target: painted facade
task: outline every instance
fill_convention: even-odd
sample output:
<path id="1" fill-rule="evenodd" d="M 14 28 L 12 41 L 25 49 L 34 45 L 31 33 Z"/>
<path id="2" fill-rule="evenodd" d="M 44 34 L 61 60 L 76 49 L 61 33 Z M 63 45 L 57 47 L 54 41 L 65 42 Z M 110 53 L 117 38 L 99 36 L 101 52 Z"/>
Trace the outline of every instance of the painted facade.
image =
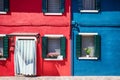
<path id="1" fill-rule="evenodd" d="M 15 55 L 16 39 L 18 36 L 21 37 L 35 37 L 37 41 L 36 42 L 36 76 L 68 76 L 71 74 L 70 67 L 70 61 L 71 63 L 70 56 L 70 16 L 70 0 L 63 0 L 64 12 L 60 15 L 51 14 L 45 15 L 44 12 L 45 12 L 43 8 L 45 8 L 42 2 L 46 0 L 34 0 L 36 1 L 30 0 L 9 0 L 9 7 L 8 5 L 9 10 L 7 14 L 0 14 L 0 34 L 4 34 L 8 35 L 9 39 L 8 58 L 5 60 L 0 60 L 0 76 L 14 76 L 15 74 L 15 63 L 14 58 L 15 60 Z M 42 36 L 43 38 L 46 34 L 53 35 L 64 35 L 62 36 L 66 37 L 66 49 L 65 53 L 66 57 L 62 60 L 45 60 L 42 55 L 43 55 L 42 48 L 43 47 L 42 43 Z M 36 33 L 38 34 L 40 35 L 36 35 Z"/>
<path id="2" fill-rule="evenodd" d="M 119 60 L 120 56 L 119 51 L 120 53 L 120 46 L 119 48 L 120 42 L 120 37 L 119 39 L 120 33 L 120 4 L 119 6 L 120 1 L 118 0 L 99 0 L 99 4 L 98 2 L 99 7 L 99 11 L 97 12 L 80 12 L 81 4 L 82 3 L 78 3 L 82 1 L 83 0 L 72 0 L 72 37 L 72 75 L 77 76 L 112 76 L 110 75 L 119 76 L 120 74 L 120 62 Z M 77 55 L 78 52 L 79 54 L 81 53 L 77 51 L 77 48 L 83 49 L 80 47 L 82 46 L 76 47 L 78 46 L 76 45 L 80 43 L 78 42 L 77 41 L 77 37 L 78 33 L 80 36 L 80 33 L 86 34 L 86 33 L 90 35 L 92 32 L 92 34 L 96 33 L 100 36 L 99 47 L 99 56 L 97 59 L 85 58 L 79 58 Z"/>

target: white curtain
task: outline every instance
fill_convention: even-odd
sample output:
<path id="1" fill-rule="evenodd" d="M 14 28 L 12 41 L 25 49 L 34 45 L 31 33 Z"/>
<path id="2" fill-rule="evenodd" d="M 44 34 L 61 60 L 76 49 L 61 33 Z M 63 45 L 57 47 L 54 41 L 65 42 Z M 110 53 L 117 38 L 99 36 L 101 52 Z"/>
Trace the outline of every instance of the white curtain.
<path id="1" fill-rule="evenodd" d="M 16 43 L 15 50 L 15 68 L 16 74 L 29 75 L 36 75 L 36 45 L 35 40 L 22 40 L 24 39 L 20 40 L 18 39 Z"/>

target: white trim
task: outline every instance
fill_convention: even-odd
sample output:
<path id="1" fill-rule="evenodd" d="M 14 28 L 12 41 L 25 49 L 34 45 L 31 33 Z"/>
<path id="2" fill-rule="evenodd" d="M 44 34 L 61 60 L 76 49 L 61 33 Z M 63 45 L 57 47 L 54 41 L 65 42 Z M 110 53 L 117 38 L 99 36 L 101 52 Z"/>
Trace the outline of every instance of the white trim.
<path id="1" fill-rule="evenodd" d="M 44 58 L 44 60 L 57 61 L 55 60 L 60 61 L 64 59 L 60 59 L 54 58 L 56 59 L 52 58 Z"/>
<path id="2" fill-rule="evenodd" d="M 36 42 L 36 37 L 16 37 L 16 41 L 20 39 L 34 39 Z"/>
<path id="3" fill-rule="evenodd" d="M 98 35 L 98 33 L 77 33 L 80 35 L 88 36 L 93 35 Z"/>
<path id="4" fill-rule="evenodd" d="M 45 34 L 47 35 L 43 35 L 46 37 L 51 38 L 59 38 L 64 36 L 65 35 L 60 35 L 52 34 L 54 35 L 49 34 Z"/>
<path id="5" fill-rule="evenodd" d="M 0 37 L 2 37 L 6 36 L 6 34 L 0 34 Z"/>
<path id="6" fill-rule="evenodd" d="M 44 15 L 62 15 L 62 13 L 44 13 Z"/>
<path id="7" fill-rule="evenodd" d="M 95 57 L 80 57 L 77 59 L 82 59 L 89 60 L 87 59 L 93 60 L 97 60 L 99 58 Z"/>
<path id="8" fill-rule="evenodd" d="M 94 13 L 98 13 L 100 11 L 98 10 L 80 10 L 80 12 L 87 12 Z"/>
<path id="9" fill-rule="evenodd" d="M 6 60 L 6 58 L 0 58 L 0 60 Z"/>
<path id="10" fill-rule="evenodd" d="M 4 11 L 0 11 L 0 14 L 6 14 L 8 13 Z"/>

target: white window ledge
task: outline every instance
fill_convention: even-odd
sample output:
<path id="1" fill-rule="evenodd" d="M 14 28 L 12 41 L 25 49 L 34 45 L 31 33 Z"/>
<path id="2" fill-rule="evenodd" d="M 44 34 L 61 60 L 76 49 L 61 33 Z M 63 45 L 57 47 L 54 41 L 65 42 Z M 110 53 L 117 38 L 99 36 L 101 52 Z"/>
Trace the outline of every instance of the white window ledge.
<path id="1" fill-rule="evenodd" d="M 50 34 L 45 34 L 47 35 L 43 35 L 46 37 L 53 38 L 59 38 L 65 36 L 63 35 L 58 35 L 52 34 L 54 35 Z"/>
<path id="2" fill-rule="evenodd" d="M 90 60 L 97 60 L 99 58 L 95 57 L 80 57 L 77 59 L 81 59 Z"/>
<path id="3" fill-rule="evenodd" d="M 6 58 L 0 58 L 0 60 L 6 60 Z"/>
<path id="4" fill-rule="evenodd" d="M 54 58 L 56 59 L 52 58 L 44 58 L 44 60 L 53 61 L 62 61 L 64 59 L 60 59 Z"/>
<path id="5" fill-rule="evenodd" d="M 62 13 L 44 13 L 44 15 L 62 15 Z"/>
<path id="6" fill-rule="evenodd" d="M 87 13 L 85 12 L 94 13 L 98 13 L 100 11 L 98 10 L 80 10 L 80 12 Z"/>
<path id="7" fill-rule="evenodd" d="M 0 34 L 0 37 L 2 37 L 6 36 L 6 34 Z"/>
<path id="8" fill-rule="evenodd" d="M 1 11 L 0 10 L 0 14 L 7 14 L 7 12 Z"/>
<path id="9" fill-rule="evenodd" d="M 79 35 L 89 36 L 92 35 L 98 35 L 98 33 L 79 33 Z"/>

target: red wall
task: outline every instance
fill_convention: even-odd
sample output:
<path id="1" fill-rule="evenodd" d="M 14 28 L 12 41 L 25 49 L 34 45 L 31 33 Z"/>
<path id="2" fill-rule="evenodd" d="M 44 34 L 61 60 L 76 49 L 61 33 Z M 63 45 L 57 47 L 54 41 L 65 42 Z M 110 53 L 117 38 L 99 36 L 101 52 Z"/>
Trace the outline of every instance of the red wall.
<path id="1" fill-rule="evenodd" d="M 42 12 L 42 1 L 40 0 L 10 0 L 10 11 L 8 14 L 4 15 L 0 15 L 0 34 L 7 34 L 15 32 L 35 32 L 40 33 L 40 41 L 37 45 L 37 76 L 41 76 L 39 75 L 46 76 L 52 76 L 50 75 L 57 76 L 68 76 L 71 74 L 70 71 L 70 1 L 68 0 L 66 0 L 65 9 L 65 13 L 61 16 L 45 16 Z M 45 35 L 43 34 L 63 34 L 67 39 L 67 52 L 66 50 L 67 57 L 65 60 L 61 61 L 46 61 L 42 59 L 42 50 L 41 37 Z M 4 61 L 0 61 L 0 76 L 14 76 L 14 48 L 10 40 L 9 43 L 9 57 L 8 59 Z"/>

